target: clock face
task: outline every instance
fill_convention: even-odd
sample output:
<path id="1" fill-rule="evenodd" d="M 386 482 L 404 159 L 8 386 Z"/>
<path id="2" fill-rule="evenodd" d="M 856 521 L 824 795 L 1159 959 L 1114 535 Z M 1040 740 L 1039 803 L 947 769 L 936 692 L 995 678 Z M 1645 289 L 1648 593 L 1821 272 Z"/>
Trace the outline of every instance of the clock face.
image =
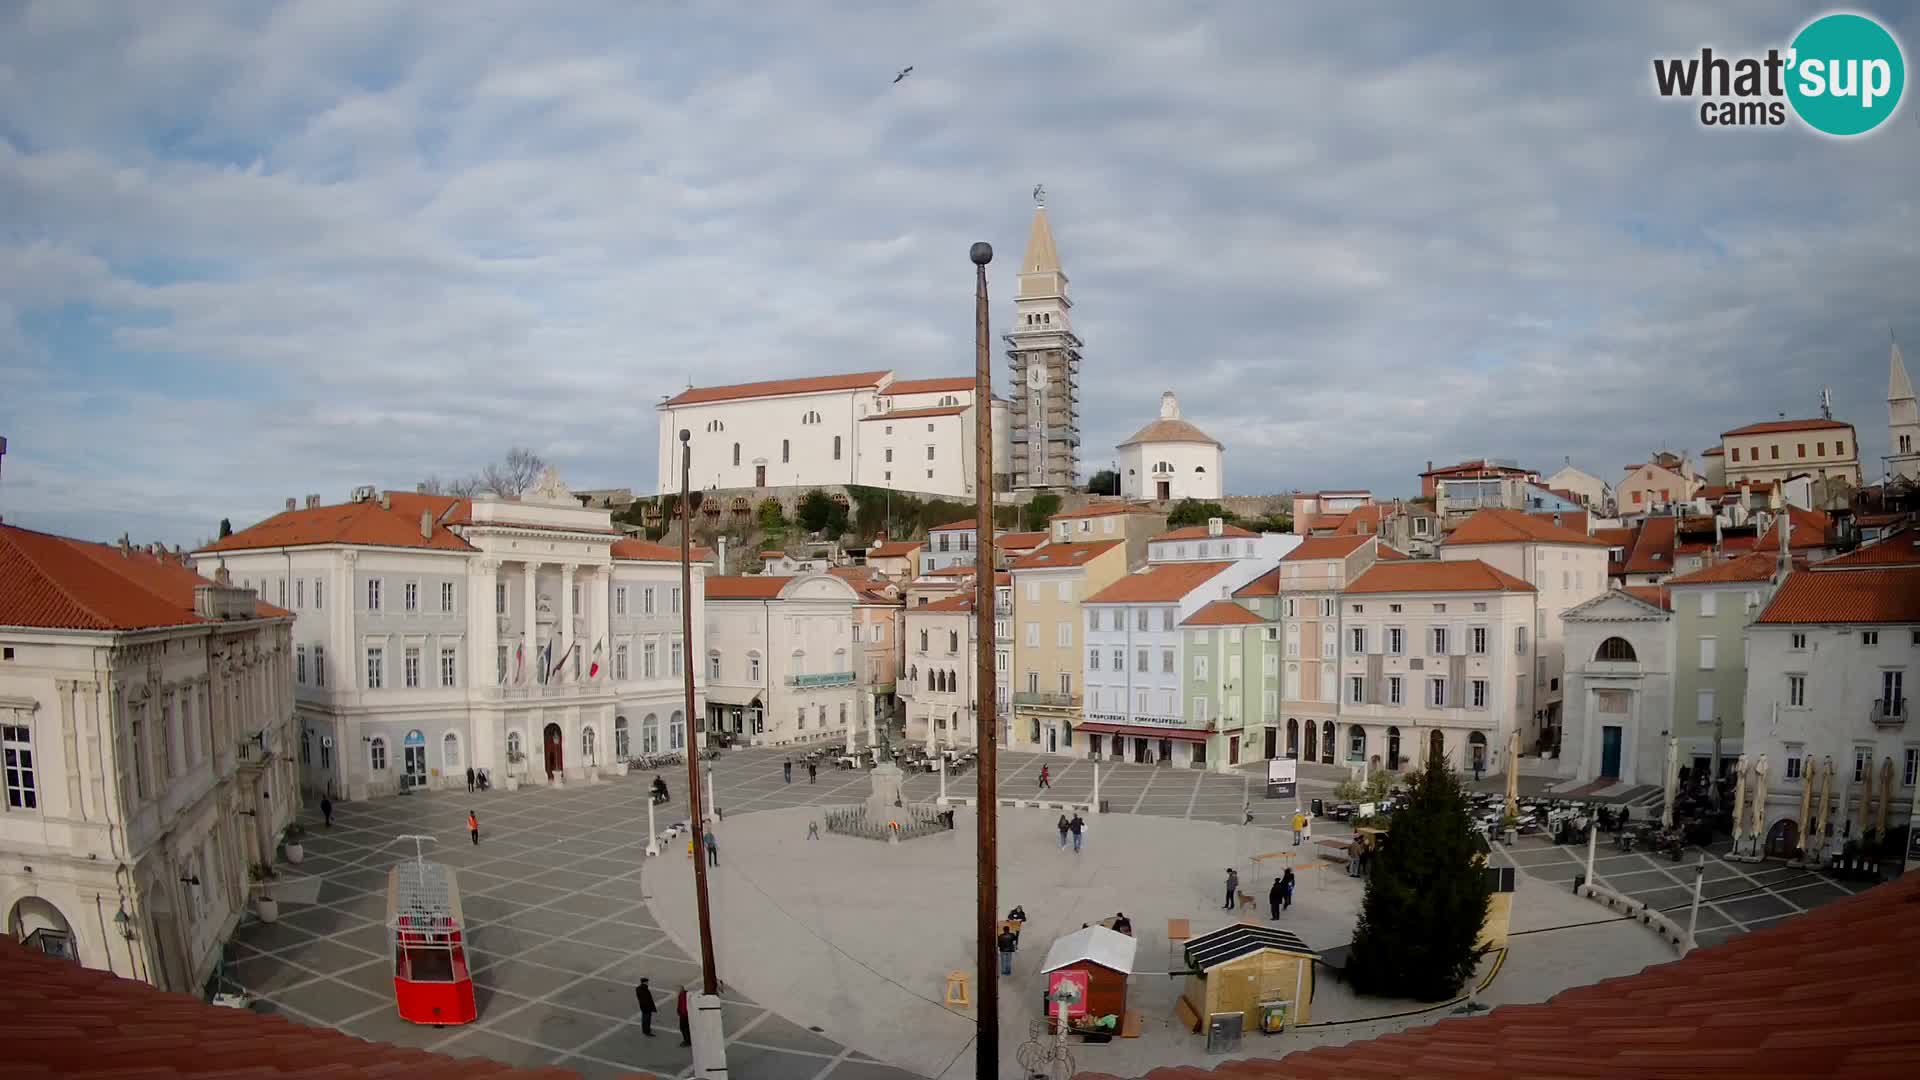
<path id="1" fill-rule="evenodd" d="M 1036 365 L 1028 366 L 1027 373 L 1027 383 L 1030 388 L 1039 389 L 1045 386 L 1047 381 L 1047 373 L 1043 365 Z"/>

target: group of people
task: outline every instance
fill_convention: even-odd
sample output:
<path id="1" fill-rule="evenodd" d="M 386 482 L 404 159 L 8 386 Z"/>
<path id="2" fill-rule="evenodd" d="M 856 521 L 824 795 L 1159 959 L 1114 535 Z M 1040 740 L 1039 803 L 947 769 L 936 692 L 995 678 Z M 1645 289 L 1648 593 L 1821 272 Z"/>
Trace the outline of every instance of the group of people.
<path id="1" fill-rule="evenodd" d="M 1082 840 L 1085 827 L 1084 819 L 1076 812 L 1070 819 L 1063 813 L 1059 818 L 1056 826 L 1059 836 L 1059 847 L 1064 850 L 1070 841 L 1074 852 L 1078 853 L 1082 848 Z"/>
<path id="2" fill-rule="evenodd" d="M 813 759 L 809 759 L 804 762 L 810 783 L 817 783 L 817 764 Z M 793 763 L 791 758 L 786 758 L 782 763 L 784 783 L 792 783 Z"/>
<path id="3" fill-rule="evenodd" d="M 653 1038 L 652 1024 L 654 1015 L 659 1010 L 647 977 L 643 977 L 636 987 L 636 991 L 643 1035 Z M 691 1044 L 689 1001 L 688 991 L 684 986 L 679 989 L 676 999 L 676 1009 L 682 1041 L 679 1045 L 688 1048 Z"/>

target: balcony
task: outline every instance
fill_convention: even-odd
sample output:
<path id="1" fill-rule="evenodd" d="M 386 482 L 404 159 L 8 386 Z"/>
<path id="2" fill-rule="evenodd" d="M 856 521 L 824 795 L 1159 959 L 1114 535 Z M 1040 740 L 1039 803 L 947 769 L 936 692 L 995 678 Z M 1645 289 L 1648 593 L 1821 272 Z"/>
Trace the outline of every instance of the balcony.
<path id="1" fill-rule="evenodd" d="M 1013 696 L 1014 704 L 1037 707 L 1068 709 L 1079 709 L 1083 697 L 1077 693 L 1016 691 Z"/>
<path id="2" fill-rule="evenodd" d="M 1908 706 L 1907 699 L 1901 697 L 1893 699 L 1875 699 L 1870 708 L 1870 718 L 1875 726 L 1882 729 L 1896 729 L 1904 726 L 1908 717 Z"/>
<path id="3" fill-rule="evenodd" d="M 850 671 L 829 673 L 800 675 L 790 675 L 785 678 L 785 685 L 796 688 L 821 688 L 850 685 L 855 682 L 855 673 Z"/>
<path id="4" fill-rule="evenodd" d="M 544 700 L 590 695 L 602 689 L 601 684 L 562 682 L 557 682 L 546 684 L 532 684 L 524 686 L 492 687 L 485 689 L 486 699 L 507 701 Z"/>

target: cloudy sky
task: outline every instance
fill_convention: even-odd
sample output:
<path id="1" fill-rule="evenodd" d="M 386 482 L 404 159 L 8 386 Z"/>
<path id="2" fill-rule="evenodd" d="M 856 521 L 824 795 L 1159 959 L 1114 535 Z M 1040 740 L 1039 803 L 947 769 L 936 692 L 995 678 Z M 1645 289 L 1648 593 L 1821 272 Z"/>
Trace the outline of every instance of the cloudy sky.
<path id="1" fill-rule="evenodd" d="M 1841 142 L 1800 127 L 1704 130 L 1692 106 L 1652 95 L 1651 57 L 1784 45 L 1817 4 L 1323 4 L 992 1 L 749 4 L 710 0 L 424 4 L 352 0 L 288 4 L 0 2 L 0 433 L 10 438 L 0 490 L 7 521 L 91 537 L 192 542 L 275 511 L 284 497 L 468 471 L 519 442 L 557 462 L 573 487 L 651 485 L 657 399 L 686 385 L 889 367 L 908 375 L 963 374 L 971 362 L 971 241 L 996 244 L 995 329 L 1011 321 L 1011 264 L 1025 238 L 1034 183 L 1044 183 L 1086 350 L 1083 460 L 1097 468 L 1172 388 L 1189 416 L 1225 442 L 1234 493 L 1359 484 L 1405 494 L 1425 463 L 1488 453 L 1550 470 L 1566 457 L 1607 478 L 1659 446 L 1699 450 L 1735 424 L 1814 411 L 1824 385 L 1872 457 L 1884 453 L 1889 330 L 1920 368 L 1920 119 L 1913 101 L 1872 137 Z M 1857 5 L 1893 28 L 1915 60 L 1920 10 L 1888 0 Z"/>

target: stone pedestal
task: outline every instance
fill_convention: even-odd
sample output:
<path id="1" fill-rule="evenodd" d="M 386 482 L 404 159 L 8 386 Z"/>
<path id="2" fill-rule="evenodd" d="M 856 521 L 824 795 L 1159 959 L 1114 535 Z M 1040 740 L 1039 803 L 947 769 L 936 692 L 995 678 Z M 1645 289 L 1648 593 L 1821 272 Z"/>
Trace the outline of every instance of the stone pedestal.
<path id="1" fill-rule="evenodd" d="M 894 818 L 903 805 L 902 792 L 903 772 L 889 761 L 873 767 L 869 774 L 872 790 L 864 805 L 868 821 L 881 825 Z"/>

